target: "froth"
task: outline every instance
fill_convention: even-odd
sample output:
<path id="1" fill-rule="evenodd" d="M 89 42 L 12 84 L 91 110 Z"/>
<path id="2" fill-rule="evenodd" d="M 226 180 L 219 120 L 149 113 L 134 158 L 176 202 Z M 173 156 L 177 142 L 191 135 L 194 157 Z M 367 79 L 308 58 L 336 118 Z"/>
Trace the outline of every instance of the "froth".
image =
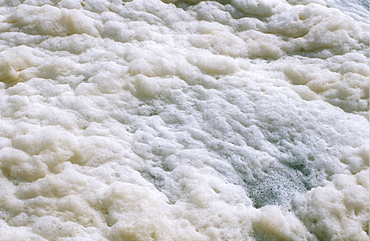
<path id="1" fill-rule="evenodd" d="M 323 0 L 255 1 L 245 0 L 217 1 L 181 0 L 85 1 L 59 1 L 27 0 L 22 3 L 15 1 L 0 1 L 0 167 L 0 218 L 0 240 L 324 240 L 368 240 L 369 125 L 367 120 L 369 91 L 369 24 L 350 17 Z"/>

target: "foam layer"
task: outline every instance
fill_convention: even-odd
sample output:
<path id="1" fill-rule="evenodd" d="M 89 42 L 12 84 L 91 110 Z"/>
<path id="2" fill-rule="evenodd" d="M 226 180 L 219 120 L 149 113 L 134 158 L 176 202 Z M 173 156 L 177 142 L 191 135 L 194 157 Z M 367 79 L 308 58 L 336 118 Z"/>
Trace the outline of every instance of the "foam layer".
<path id="1" fill-rule="evenodd" d="M 368 240 L 369 230 L 369 130 L 368 117 L 369 99 L 369 24 L 331 7 L 337 5 L 320 0 L 258 1 L 243 0 L 195 1 L 166 0 L 100 1 L 40 0 L 12 1 L 1 0 L 0 5 L 0 191 L 0 240 Z"/>

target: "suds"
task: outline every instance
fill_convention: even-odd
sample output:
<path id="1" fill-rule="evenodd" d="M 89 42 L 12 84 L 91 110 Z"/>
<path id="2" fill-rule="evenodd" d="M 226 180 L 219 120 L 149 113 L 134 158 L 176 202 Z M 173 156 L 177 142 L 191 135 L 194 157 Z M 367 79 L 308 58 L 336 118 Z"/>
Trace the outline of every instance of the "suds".
<path id="1" fill-rule="evenodd" d="M 351 8 L 336 5 L 336 1 L 310 0 L 272 0 L 190 1 L 40 0 L 11 1 L 1 0 L 0 7 L 0 240 L 298 240 L 368 240 L 369 186 L 369 125 L 367 120 L 369 104 L 369 24 L 363 18 L 363 2 L 359 1 Z"/>

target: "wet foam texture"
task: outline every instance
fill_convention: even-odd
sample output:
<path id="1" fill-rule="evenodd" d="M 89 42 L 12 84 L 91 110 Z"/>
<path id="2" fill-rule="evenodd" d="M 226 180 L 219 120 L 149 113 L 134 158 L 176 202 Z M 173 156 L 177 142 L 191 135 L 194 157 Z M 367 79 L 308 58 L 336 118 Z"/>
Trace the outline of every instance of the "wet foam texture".
<path id="1" fill-rule="evenodd" d="M 364 15 L 368 6 L 362 1 L 351 1 L 351 7 L 333 0 L 224 0 L 211 1 L 191 0 L 0 0 L 0 240 L 200 240 L 295 240 L 347 240 L 366 241 L 369 237 L 369 64 L 369 22 Z"/>

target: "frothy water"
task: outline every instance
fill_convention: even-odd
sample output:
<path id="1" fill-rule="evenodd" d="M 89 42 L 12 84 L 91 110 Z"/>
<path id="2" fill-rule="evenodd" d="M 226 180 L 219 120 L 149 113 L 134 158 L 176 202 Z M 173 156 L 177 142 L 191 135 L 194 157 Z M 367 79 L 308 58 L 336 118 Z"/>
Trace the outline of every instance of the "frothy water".
<path id="1" fill-rule="evenodd" d="M 0 6 L 0 186 L 0 240 L 268 240 L 368 240 L 369 236 L 369 78 L 369 38 L 368 1 L 307 0 L 223 0 L 213 1 L 187 0 L 78 0 L 37 0 L 15 1 L 2 0 Z"/>
<path id="2" fill-rule="evenodd" d="M 336 0 L 329 0 L 328 2 L 328 6 L 338 8 L 342 10 L 354 18 L 360 21 L 364 21 L 365 22 L 370 23 L 370 2 L 367 0 L 350 0 L 346 1 Z"/>

